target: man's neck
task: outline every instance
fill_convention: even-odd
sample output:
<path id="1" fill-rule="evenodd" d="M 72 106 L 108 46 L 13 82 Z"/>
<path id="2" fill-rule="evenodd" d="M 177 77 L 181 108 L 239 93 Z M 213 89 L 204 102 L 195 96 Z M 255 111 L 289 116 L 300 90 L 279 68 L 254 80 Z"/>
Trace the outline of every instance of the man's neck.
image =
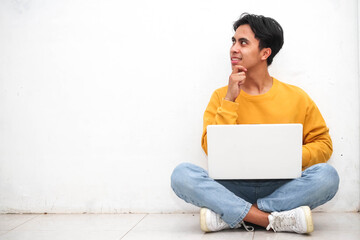
<path id="1" fill-rule="evenodd" d="M 243 91 L 251 95 L 258 95 L 263 94 L 267 92 L 271 89 L 273 82 L 273 80 L 268 71 L 266 66 L 266 68 L 261 68 L 260 70 L 256 69 L 252 69 L 247 72 L 246 74 L 246 78 L 245 83 L 241 88 Z"/>

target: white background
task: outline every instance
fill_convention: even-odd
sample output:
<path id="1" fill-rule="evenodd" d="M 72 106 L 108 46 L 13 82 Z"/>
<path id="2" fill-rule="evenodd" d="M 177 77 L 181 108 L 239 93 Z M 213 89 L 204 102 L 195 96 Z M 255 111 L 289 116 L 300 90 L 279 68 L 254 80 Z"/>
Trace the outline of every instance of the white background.
<path id="1" fill-rule="evenodd" d="M 334 152 L 329 162 L 338 170 L 341 180 L 339 192 L 332 201 L 317 210 L 322 211 L 359 211 L 359 117 L 358 4 L 356 0 L 242 1 L 197 1 L 189 0 L 177 1 L 155 0 L 151 1 L 79 0 L 0 0 L 0 212 L 63 212 L 70 213 L 93 212 L 99 213 L 146 212 L 188 212 L 197 210 L 176 197 L 170 187 L 170 175 L 175 165 L 187 161 L 206 167 L 206 158 L 200 146 L 202 127 L 202 116 L 212 93 L 216 88 L 226 85 L 230 71 L 229 50 L 233 33 L 232 24 L 243 11 L 273 17 L 282 25 L 285 33 L 285 44 L 270 68 L 270 74 L 280 80 L 303 88 L 316 102 L 328 124 L 334 145 Z"/>

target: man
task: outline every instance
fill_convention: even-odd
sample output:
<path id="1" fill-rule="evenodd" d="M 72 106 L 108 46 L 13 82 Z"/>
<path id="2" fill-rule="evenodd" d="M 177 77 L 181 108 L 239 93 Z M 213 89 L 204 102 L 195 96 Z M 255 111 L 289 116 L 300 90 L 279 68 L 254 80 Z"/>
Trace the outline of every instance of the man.
<path id="1" fill-rule="evenodd" d="M 210 178 L 204 169 L 189 163 L 183 163 L 176 167 L 171 177 L 171 184 L 174 191 L 180 198 L 201 208 L 200 215 L 200 221 L 201 229 L 206 232 L 217 231 L 228 228 L 237 228 L 243 226 L 249 230 L 244 221 L 264 227 L 268 230 L 304 233 L 313 232 L 313 224 L 310 210 L 332 199 L 338 190 L 339 178 L 336 170 L 325 162 L 329 159 L 332 153 L 332 143 L 327 126 L 315 104 L 305 92 L 299 88 L 279 81 L 269 75 L 268 67 L 283 45 L 283 31 L 280 25 L 274 19 L 262 16 L 249 14 L 242 14 L 240 18 L 233 24 L 235 33 L 232 39 L 233 43 L 230 52 L 232 72 L 229 78 L 228 86 L 217 89 L 212 96 L 204 114 L 204 122 L 202 140 L 202 148 L 207 154 L 207 136 L 206 127 L 211 124 L 246 124 L 299 123 L 303 124 L 303 143 L 302 164 L 303 170 L 301 178 L 289 180 L 226 180 L 216 181 Z"/>

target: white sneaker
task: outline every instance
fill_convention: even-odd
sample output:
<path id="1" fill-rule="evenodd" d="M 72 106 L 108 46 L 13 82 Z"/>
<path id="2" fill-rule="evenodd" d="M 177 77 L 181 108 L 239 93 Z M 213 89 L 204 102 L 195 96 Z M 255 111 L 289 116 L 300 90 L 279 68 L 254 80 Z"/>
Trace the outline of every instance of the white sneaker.
<path id="1" fill-rule="evenodd" d="M 271 227 L 275 232 L 280 231 L 302 233 L 308 233 L 312 232 L 314 228 L 313 225 L 311 210 L 308 206 L 302 206 L 292 210 L 280 212 L 273 212 L 268 216 L 269 224 L 266 229 L 269 230 Z"/>
<path id="2" fill-rule="evenodd" d="M 209 209 L 205 208 L 201 208 L 200 213 L 200 224 L 201 230 L 205 232 L 209 232 L 220 231 L 226 229 L 230 229 L 230 226 L 225 222 L 221 219 L 220 215 L 217 214 Z M 247 226 L 243 221 L 237 225 L 233 228 L 240 228 L 242 225 L 248 231 L 252 231 L 255 229 L 251 226 Z"/>

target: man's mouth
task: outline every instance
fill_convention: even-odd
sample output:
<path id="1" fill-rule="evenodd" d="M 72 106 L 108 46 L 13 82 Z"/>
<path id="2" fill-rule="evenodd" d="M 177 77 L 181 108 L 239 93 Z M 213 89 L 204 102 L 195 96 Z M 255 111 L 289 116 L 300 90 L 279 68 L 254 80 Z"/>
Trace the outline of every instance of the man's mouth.
<path id="1" fill-rule="evenodd" d="M 232 57 L 231 58 L 231 62 L 232 64 L 236 64 L 242 60 L 242 58 Z"/>

